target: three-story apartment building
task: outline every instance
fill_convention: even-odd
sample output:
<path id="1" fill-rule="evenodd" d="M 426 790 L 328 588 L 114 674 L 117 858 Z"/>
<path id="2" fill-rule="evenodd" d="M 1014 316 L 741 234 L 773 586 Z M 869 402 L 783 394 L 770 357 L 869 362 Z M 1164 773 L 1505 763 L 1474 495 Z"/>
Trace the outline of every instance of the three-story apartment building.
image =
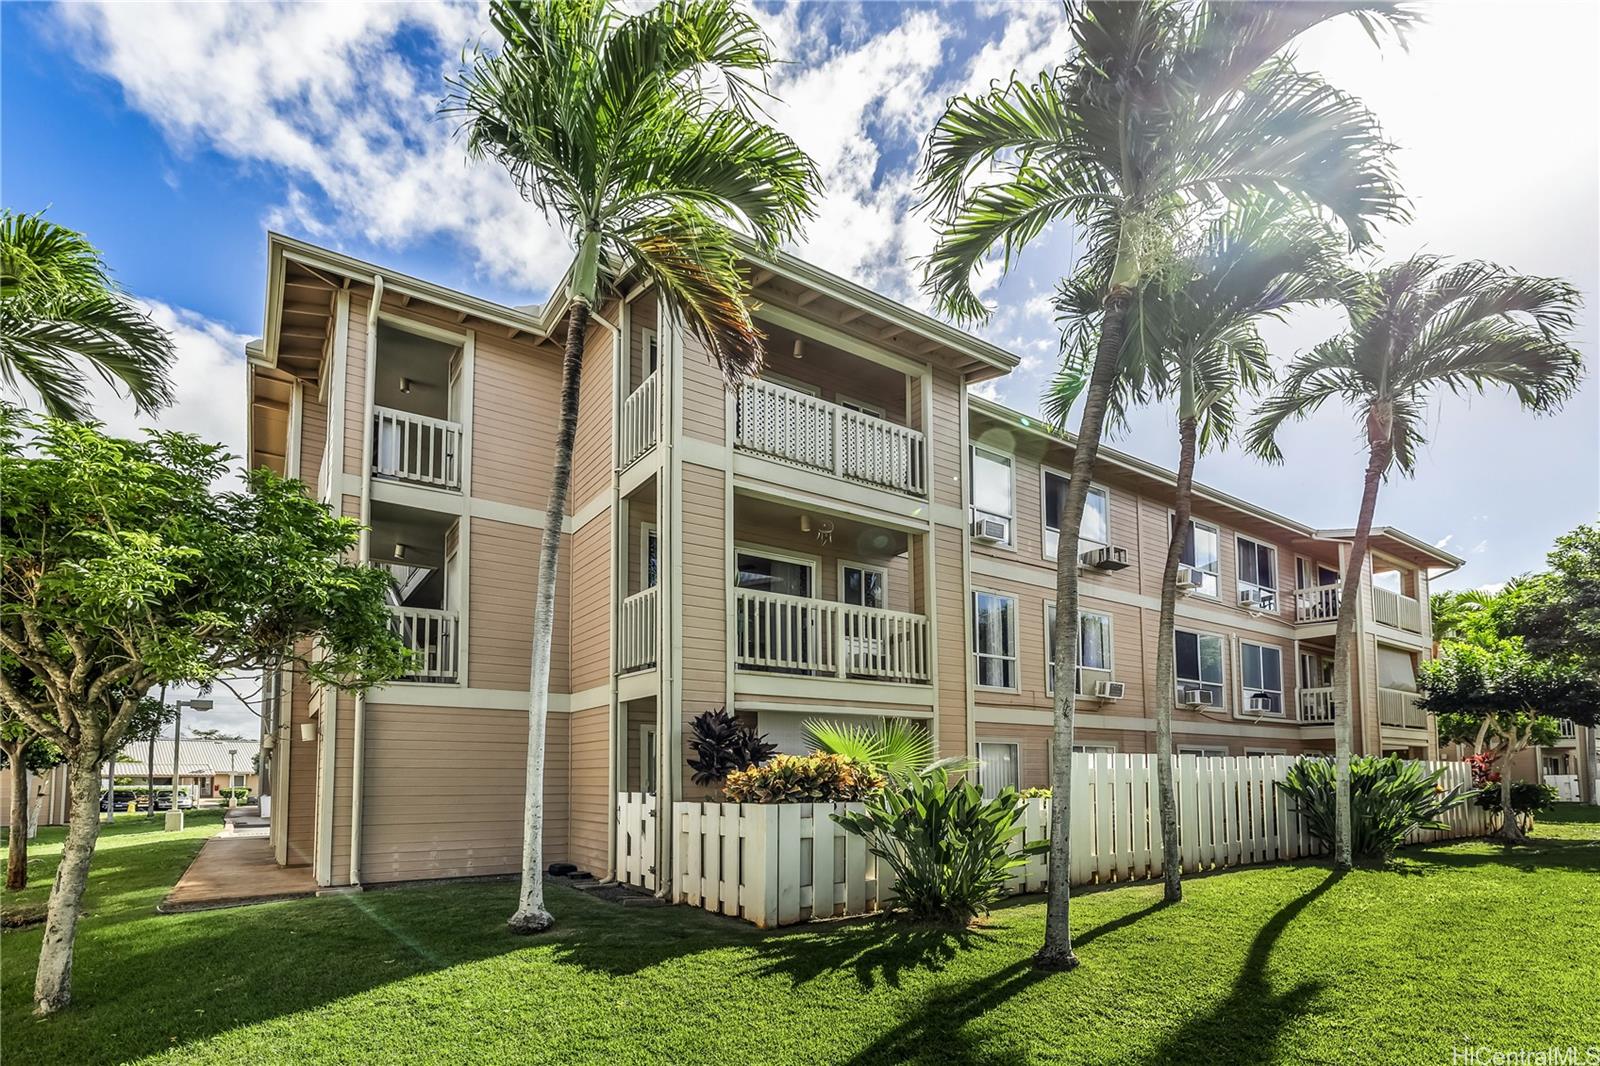
<path id="1" fill-rule="evenodd" d="M 790 257 L 750 251 L 747 260 L 769 355 L 761 377 L 730 392 L 701 347 L 641 284 L 598 307 L 583 366 L 574 470 L 563 537 L 545 784 L 545 855 L 602 874 L 610 869 L 618 792 L 697 797 L 685 760 L 689 721 L 705 710 L 727 706 L 785 749 L 800 752 L 807 718 L 910 719 L 926 725 L 941 755 L 976 756 L 984 787 L 1046 785 L 1054 678 L 1049 653 L 1056 565 L 1084 567 L 1082 665 L 1073 681 L 1084 748 L 1143 753 L 1153 746 L 1155 638 L 1172 474 L 1107 450 L 1075 546 L 1056 524 L 1071 440 L 971 391 L 1015 367 L 1012 354 Z M 508 872 L 519 868 L 532 605 L 556 427 L 564 306 L 504 307 L 275 234 L 270 240 L 266 332 L 249 350 L 250 462 L 300 477 L 321 500 L 364 522 L 361 558 L 393 573 L 395 626 L 417 653 L 417 674 L 363 696 L 317 691 L 292 673 L 268 678 L 265 755 L 278 861 L 309 866 L 324 887 Z M 1180 750 L 1206 753 L 1331 751 L 1333 623 L 1349 531 L 1312 529 L 1243 500 L 1201 488 L 1181 573 L 1176 728 Z M 1432 754 L 1438 745 L 1412 699 L 1416 662 L 1428 654 L 1427 577 L 1461 561 L 1396 530 L 1379 529 L 1362 583 L 1354 715 L 1358 750 Z"/>

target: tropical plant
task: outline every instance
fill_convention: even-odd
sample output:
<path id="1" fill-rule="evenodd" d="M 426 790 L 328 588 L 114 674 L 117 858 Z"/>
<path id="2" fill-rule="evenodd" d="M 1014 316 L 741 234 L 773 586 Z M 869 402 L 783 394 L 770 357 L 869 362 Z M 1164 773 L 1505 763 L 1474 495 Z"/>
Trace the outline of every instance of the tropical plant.
<path id="1" fill-rule="evenodd" d="M 1076 50 L 1062 66 L 1031 81 L 1015 76 L 983 93 L 953 98 L 929 138 L 922 181 L 940 231 L 926 270 L 926 287 L 943 310 L 964 321 L 982 320 L 989 313 L 974 287 L 974 275 L 1000 249 L 1002 270 L 1053 221 L 1078 226 L 1103 308 L 1079 423 L 1061 528 L 1079 529 L 1135 293 L 1146 278 L 1169 271 L 1178 238 L 1219 206 L 1247 195 L 1264 195 L 1324 209 L 1339 219 L 1357 245 L 1369 241 L 1373 222 L 1403 216 L 1379 125 L 1359 102 L 1278 56 L 1302 32 L 1341 13 L 1354 12 L 1375 36 L 1380 27 L 1404 27 L 1413 17 L 1389 3 L 1184 3 L 1179 0 L 1095 1 L 1068 7 Z M 1034 962 L 1045 969 L 1075 966 L 1068 919 L 1069 803 L 1052 804 L 1051 886 L 1044 943 Z M 1078 660 L 1078 575 L 1076 566 L 1058 566 L 1055 663 L 1062 676 L 1072 676 Z M 1055 693 L 1052 784 L 1059 796 L 1071 795 L 1072 686 L 1060 685 Z"/>
<path id="2" fill-rule="evenodd" d="M 1518 781 L 1510 786 L 1509 795 L 1512 813 L 1522 834 L 1526 835 L 1532 828 L 1536 816 L 1555 804 L 1559 799 L 1559 792 L 1552 786 L 1539 782 Z M 1481 788 L 1474 795 L 1476 804 L 1482 809 L 1503 817 L 1507 796 L 1498 783 Z"/>
<path id="3" fill-rule="evenodd" d="M 1568 340 L 1580 300 L 1576 288 L 1558 279 L 1519 275 L 1490 263 L 1471 261 L 1453 265 L 1438 255 L 1420 254 L 1370 273 L 1347 297 L 1348 329 L 1294 358 L 1248 431 L 1249 448 L 1267 461 L 1283 461 L 1276 433 L 1285 422 L 1307 418 L 1331 399 L 1343 400 L 1365 430 L 1368 458 L 1361 502 L 1343 575 L 1336 626 L 1334 666 L 1335 744 L 1340 780 L 1340 825 L 1349 824 L 1348 765 L 1352 748 L 1351 660 L 1360 588 L 1380 484 L 1393 469 L 1409 477 L 1422 444 L 1429 401 L 1440 390 L 1466 394 L 1493 386 L 1509 389 L 1526 408 L 1537 413 L 1556 411 L 1578 385 L 1583 371 L 1582 356 Z M 1350 845 L 1341 839 L 1334 858 L 1338 866 L 1350 865 Z"/>
<path id="4" fill-rule="evenodd" d="M 825 753 L 800 756 L 780 754 L 765 763 L 729 773 L 724 785 L 724 793 L 730 802 L 771 804 L 812 802 L 858 802 L 884 787 L 885 777 L 874 770 L 845 756 Z"/>
<path id="5" fill-rule="evenodd" d="M 814 719 L 804 722 L 803 730 L 807 740 L 816 751 L 845 756 L 896 781 L 924 770 L 933 762 L 934 750 L 931 735 L 926 728 L 902 719 L 889 719 L 880 726 Z"/>
<path id="6" fill-rule="evenodd" d="M 219 489 L 233 461 L 222 449 L 185 434 L 153 433 L 140 442 L 109 437 L 94 425 L 47 418 L 21 424 L 13 411 L 0 416 L 0 699 L 26 729 L 58 747 L 68 770 L 68 829 L 50 898 L 34 992 L 36 1012 L 50 1014 L 69 1002 L 73 940 L 100 825 L 97 807 L 103 766 L 121 750 L 150 689 L 163 682 L 203 685 L 229 674 L 281 661 L 317 685 L 359 689 L 405 675 L 412 656 L 393 633 L 384 595 L 389 579 L 382 571 L 344 561 L 359 542 L 359 523 L 332 514 L 300 485 L 262 468 L 249 473 L 243 492 Z"/>
<path id="7" fill-rule="evenodd" d="M 110 384 L 123 386 L 141 411 L 152 411 L 171 403 L 173 395 L 167 368 L 174 356 L 170 337 L 117 291 L 102 255 L 83 234 L 45 219 L 42 212 L 28 215 L 0 209 L 0 379 L 16 393 L 23 381 L 39 396 L 47 414 L 81 421 L 90 415 L 84 369 L 91 368 Z"/>
<path id="8" fill-rule="evenodd" d="M 1450 828 L 1441 817 L 1467 798 L 1460 789 L 1445 790 L 1439 783 L 1446 770 L 1425 771 L 1422 764 L 1394 756 L 1363 756 L 1353 760 L 1350 766 L 1353 798 L 1353 851 L 1356 856 L 1387 860 L 1413 830 Z M 1337 830 L 1336 766 L 1333 760 L 1322 758 L 1303 758 L 1291 764 L 1282 785 L 1290 797 L 1295 811 L 1305 819 L 1308 831 L 1331 852 Z"/>
<path id="9" fill-rule="evenodd" d="M 1240 392 L 1257 390 L 1271 378 L 1267 347 L 1258 330 L 1261 321 L 1277 319 L 1298 304 L 1335 298 L 1345 271 L 1341 265 L 1342 242 L 1320 219 L 1271 198 L 1258 197 L 1241 203 L 1212 221 L 1196 247 L 1184 255 L 1173 275 L 1145 279 L 1131 305 L 1120 359 L 1124 369 L 1111 395 L 1109 417 L 1113 429 L 1126 425 L 1127 408 L 1149 396 L 1176 400 L 1179 455 L 1157 633 L 1156 692 L 1169 695 L 1176 692 L 1175 614 L 1178 592 L 1175 577 L 1189 535 L 1197 452 L 1226 448 L 1235 433 Z M 1044 398 L 1043 413 L 1061 427 L 1086 385 L 1094 361 L 1095 323 L 1101 315 L 1098 286 L 1092 277 L 1080 275 L 1062 285 L 1056 305 L 1063 326 L 1063 361 Z M 1158 698 L 1156 738 L 1159 817 L 1163 843 L 1164 898 L 1170 903 L 1181 899 L 1181 870 L 1172 759 L 1173 695 Z"/>
<path id="10" fill-rule="evenodd" d="M 722 781 L 734 772 L 763 764 L 777 752 L 777 746 L 756 733 L 754 728 L 741 722 L 723 707 L 703 713 L 692 720 L 690 745 L 695 754 L 687 762 L 694 773 L 692 779 L 696 785 L 709 786 Z"/>
<path id="11" fill-rule="evenodd" d="M 733 224 L 767 247 L 796 232 L 819 185 L 813 165 L 791 140 L 764 123 L 757 105 L 772 58 L 768 41 L 753 17 L 728 0 L 668 0 L 630 15 L 607 0 L 494 0 L 489 20 L 502 42 L 498 52 L 476 51 L 455 80 L 440 110 L 461 118 L 469 156 L 502 162 L 524 197 L 569 234 L 577 254 L 566 288 L 567 323 L 553 476 L 541 547 L 532 644 L 523 866 L 518 907 L 507 924 L 515 932 L 536 932 L 549 926 L 542 881 L 543 771 L 557 565 L 576 430 L 580 370 L 593 306 L 624 276 L 655 285 L 731 383 L 761 366 L 762 338 L 751 320 Z"/>
<path id="12" fill-rule="evenodd" d="M 890 864 L 895 874 L 894 908 L 915 919 L 965 926 L 1004 896 L 1011 871 L 1050 847 L 1046 839 L 1012 845 L 1023 831 L 1020 800 L 1016 789 L 1008 787 L 986 802 L 979 787 L 966 777 L 952 781 L 949 767 L 937 765 L 926 771 L 898 780 L 867 800 L 864 811 L 834 814 L 834 821 L 865 840 L 869 851 Z"/>
<path id="13" fill-rule="evenodd" d="M 1433 593 L 1429 598 L 1429 608 L 1432 625 L 1432 635 L 1436 648 L 1446 641 L 1492 643 L 1498 639 L 1491 608 L 1496 604 L 1496 595 L 1482 590 L 1468 589 Z"/>

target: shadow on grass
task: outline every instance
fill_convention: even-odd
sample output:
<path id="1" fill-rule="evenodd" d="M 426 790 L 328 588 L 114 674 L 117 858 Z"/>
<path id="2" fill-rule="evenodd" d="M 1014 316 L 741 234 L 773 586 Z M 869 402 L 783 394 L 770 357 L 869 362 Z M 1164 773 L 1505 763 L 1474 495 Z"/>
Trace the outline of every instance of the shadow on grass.
<path id="1" fill-rule="evenodd" d="M 1345 877 L 1345 873 L 1332 870 L 1324 880 L 1277 911 L 1253 939 L 1239 975 L 1225 999 L 1169 1034 L 1147 1060 L 1151 1065 L 1193 1061 L 1244 1063 L 1267 1063 L 1276 1061 L 1277 1045 L 1284 1029 L 1309 1011 L 1313 1001 L 1326 985 L 1321 980 L 1302 981 L 1285 991 L 1275 993 L 1266 972 L 1273 951 L 1286 929 L 1305 909 Z"/>

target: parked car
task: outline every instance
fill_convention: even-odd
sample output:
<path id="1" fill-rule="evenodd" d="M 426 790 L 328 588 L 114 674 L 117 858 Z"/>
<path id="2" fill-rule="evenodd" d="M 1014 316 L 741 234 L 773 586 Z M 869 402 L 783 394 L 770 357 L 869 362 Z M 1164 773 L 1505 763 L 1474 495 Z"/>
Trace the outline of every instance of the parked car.
<path id="1" fill-rule="evenodd" d="M 154 803 L 154 809 L 158 811 L 172 810 L 172 794 L 170 789 L 164 790 L 158 789 L 155 794 Z M 191 809 L 196 805 L 193 797 L 187 792 L 180 791 L 178 798 L 178 807 L 183 810 Z"/>
<path id="2" fill-rule="evenodd" d="M 115 807 L 118 812 L 124 812 L 128 810 L 129 804 L 135 801 L 136 793 L 130 789 L 117 788 L 111 793 L 102 792 L 100 807 L 101 812 L 109 812 L 114 798 Z"/>

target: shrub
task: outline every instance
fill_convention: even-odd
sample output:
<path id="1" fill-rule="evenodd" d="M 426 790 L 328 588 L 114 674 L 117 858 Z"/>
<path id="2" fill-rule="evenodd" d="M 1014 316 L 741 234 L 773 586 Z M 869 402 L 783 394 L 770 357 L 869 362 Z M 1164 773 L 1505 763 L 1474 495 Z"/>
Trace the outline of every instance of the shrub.
<path id="1" fill-rule="evenodd" d="M 1552 785 L 1518 780 L 1511 785 L 1511 800 L 1513 812 L 1525 833 L 1532 827 L 1535 815 L 1541 813 L 1559 800 L 1559 792 Z M 1496 774 L 1496 782 L 1486 785 L 1475 793 L 1475 802 L 1481 808 L 1498 815 L 1502 813 L 1502 801 L 1501 788 Z"/>
<path id="2" fill-rule="evenodd" d="M 804 725 L 805 735 L 816 751 L 845 756 L 893 779 L 900 779 L 928 768 L 934 757 L 932 737 L 926 727 L 900 719 L 891 719 L 880 727 L 809 719 Z"/>
<path id="3" fill-rule="evenodd" d="M 250 794 L 248 787 L 223 787 L 218 790 L 218 796 L 224 800 L 234 799 L 241 803 L 247 802 Z"/>
<path id="4" fill-rule="evenodd" d="M 723 707 L 703 713 L 691 722 L 691 746 L 696 754 L 687 763 L 694 772 L 692 779 L 696 785 L 708 786 L 724 780 L 733 772 L 763 764 L 777 751 L 776 745 L 768 742 L 751 727 L 741 723 Z"/>
<path id="5" fill-rule="evenodd" d="M 1045 798 L 1047 799 L 1052 797 L 1052 789 L 1048 787 L 1033 787 L 1022 790 L 1019 794 L 1019 798 L 1024 800 L 1038 798 Z"/>
<path id="6" fill-rule="evenodd" d="M 949 767 L 938 763 L 928 770 L 896 782 L 867 801 L 865 811 L 833 815 L 836 821 L 848 831 L 864 838 L 870 851 L 891 865 L 896 875 L 894 907 L 914 918 L 964 926 L 1004 895 L 1009 872 L 1033 855 L 1048 850 L 1048 840 L 1025 843 L 1015 853 L 1007 847 L 1021 833 L 1019 793 L 1010 787 L 986 803 L 979 788 L 966 778 L 951 783 Z"/>
<path id="7" fill-rule="evenodd" d="M 1422 765 L 1396 756 L 1380 757 L 1366 756 L 1351 759 L 1352 852 L 1358 856 L 1388 859 L 1413 829 L 1448 829 L 1440 816 L 1466 799 L 1459 789 L 1444 790 L 1438 783 L 1445 771 L 1424 772 Z M 1331 851 L 1333 844 L 1335 820 L 1335 762 L 1330 759 L 1301 759 L 1292 764 L 1282 785 L 1293 799 L 1296 811 L 1306 819 L 1308 830 Z"/>
<path id="8" fill-rule="evenodd" d="M 729 773 L 724 784 L 724 793 L 731 802 L 755 803 L 848 802 L 861 800 L 884 787 L 884 776 L 846 757 L 830 754 L 815 754 L 807 756 L 777 755 L 765 764 Z"/>

